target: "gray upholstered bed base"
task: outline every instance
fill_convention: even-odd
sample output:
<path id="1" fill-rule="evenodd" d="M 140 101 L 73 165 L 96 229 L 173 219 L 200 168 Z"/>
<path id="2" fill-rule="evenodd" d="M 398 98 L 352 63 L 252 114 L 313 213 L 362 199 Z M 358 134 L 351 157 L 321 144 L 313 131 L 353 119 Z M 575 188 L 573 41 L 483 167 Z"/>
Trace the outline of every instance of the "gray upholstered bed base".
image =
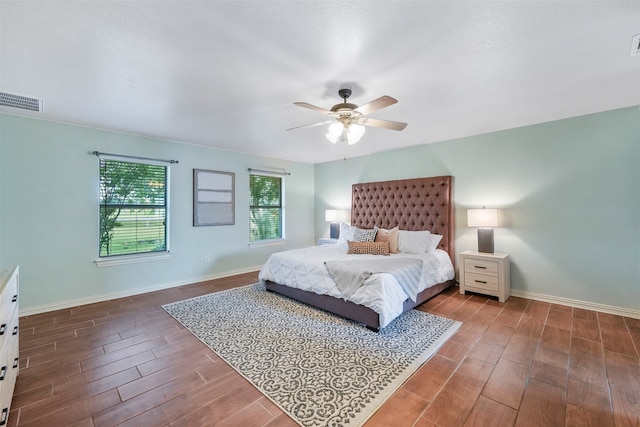
<path id="1" fill-rule="evenodd" d="M 377 332 L 380 328 L 379 314 L 368 307 L 326 295 L 322 295 L 278 284 L 267 280 L 266 285 L 267 291 L 272 291 L 299 301 L 357 322 L 362 323 L 369 329 Z M 421 304 L 454 284 L 456 280 L 451 280 L 426 289 L 417 296 L 416 303 L 407 298 L 403 305 L 403 313 Z"/>

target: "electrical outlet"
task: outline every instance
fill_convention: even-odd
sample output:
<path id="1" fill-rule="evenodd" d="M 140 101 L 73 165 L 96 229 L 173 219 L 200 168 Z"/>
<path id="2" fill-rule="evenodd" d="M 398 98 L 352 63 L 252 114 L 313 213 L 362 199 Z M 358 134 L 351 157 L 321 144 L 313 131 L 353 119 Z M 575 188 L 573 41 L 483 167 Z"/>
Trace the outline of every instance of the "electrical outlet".
<path id="1" fill-rule="evenodd" d="M 205 256 L 204 259 L 204 263 L 206 264 L 210 263 L 210 258 L 209 256 Z"/>

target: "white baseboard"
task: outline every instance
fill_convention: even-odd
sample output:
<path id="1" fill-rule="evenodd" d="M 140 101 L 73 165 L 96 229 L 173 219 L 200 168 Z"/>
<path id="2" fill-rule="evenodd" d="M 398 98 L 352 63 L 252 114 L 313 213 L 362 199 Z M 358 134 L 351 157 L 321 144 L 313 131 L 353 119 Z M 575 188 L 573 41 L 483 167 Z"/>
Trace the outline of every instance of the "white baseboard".
<path id="1" fill-rule="evenodd" d="M 195 283 L 223 278 L 236 275 L 258 271 L 263 266 L 255 266 L 239 270 L 229 271 L 212 275 L 176 282 L 160 284 L 148 287 L 129 290 L 80 298 L 32 307 L 19 309 L 19 317 L 34 315 L 57 310 L 66 309 L 83 305 L 102 302 L 156 291 Z"/>
<path id="2" fill-rule="evenodd" d="M 156 285 L 149 287 L 92 296 L 88 297 L 69 300 L 22 309 L 20 307 L 19 314 L 20 317 L 27 316 L 89 304 L 112 300 L 180 286 L 242 274 L 260 270 L 261 266 L 255 266 L 244 269 L 237 270 L 176 282 Z M 633 318 L 640 319 L 640 310 L 631 309 L 553 296 L 512 289 L 511 296 L 563 305 Z"/>
<path id="3" fill-rule="evenodd" d="M 534 293 L 512 289 L 511 292 L 511 296 L 520 297 L 528 299 L 546 302 L 563 305 L 589 310 L 602 312 L 631 318 L 640 319 L 640 310 L 631 309 L 613 306 L 566 298 Z"/>

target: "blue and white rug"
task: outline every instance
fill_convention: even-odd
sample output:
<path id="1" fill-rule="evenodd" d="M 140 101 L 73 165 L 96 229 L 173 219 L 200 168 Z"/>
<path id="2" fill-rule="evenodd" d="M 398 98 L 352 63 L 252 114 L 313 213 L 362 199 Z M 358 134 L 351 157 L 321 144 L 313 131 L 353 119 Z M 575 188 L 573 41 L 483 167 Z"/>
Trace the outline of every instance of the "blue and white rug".
<path id="1" fill-rule="evenodd" d="M 253 284 L 165 305 L 162 307 L 297 422 L 303 427 L 337 426 L 361 426 L 459 327 L 462 323 L 416 310 L 410 310 L 376 333 L 356 323 L 267 291 L 262 284 Z"/>

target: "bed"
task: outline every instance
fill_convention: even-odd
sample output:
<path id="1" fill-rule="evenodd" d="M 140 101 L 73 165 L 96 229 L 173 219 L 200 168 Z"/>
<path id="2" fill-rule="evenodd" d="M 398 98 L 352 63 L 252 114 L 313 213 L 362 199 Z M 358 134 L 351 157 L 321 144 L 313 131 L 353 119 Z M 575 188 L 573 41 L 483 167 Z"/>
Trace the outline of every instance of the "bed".
<path id="1" fill-rule="evenodd" d="M 453 176 L 433 177 L 352 184 L 351 226 L 342 225 L 342 232 L 355 229 L 368 230 L 377 228 L 387 230 L 397 228 L 406 232 L 429 231 L 431 235 L 442 236 L 434 250 L 425 255 L 394 254 L 389 257 L 377 255 L 347 255 L 344 233 L 339 244 L 297 249 L 272 254 L 260 271 L 259 277 L 269 290 L 364 324 L 367 328 L 376 331 L 385 326 L 402 313 L 421 304 L 454 284 L 455 267 L 453 181 Z M 412 299 L 399 284 L 396 276 L 386 273 L 371 274 L 357 291 L 346 299 L 341 294 L 334 279 L 327 269 L 328 263 L 345 259 L 374 260 L 412 258 L 424 259 L 419 277 L 423 286 Z"/>

